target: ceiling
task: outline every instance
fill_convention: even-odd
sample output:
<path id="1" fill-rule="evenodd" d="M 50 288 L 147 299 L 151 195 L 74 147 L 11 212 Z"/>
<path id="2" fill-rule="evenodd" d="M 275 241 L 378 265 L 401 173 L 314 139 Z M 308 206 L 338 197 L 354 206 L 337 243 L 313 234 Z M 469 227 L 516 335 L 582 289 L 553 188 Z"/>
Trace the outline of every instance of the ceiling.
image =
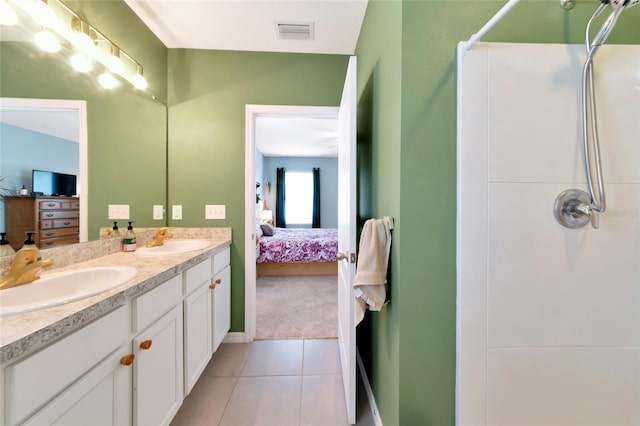
<path id="1" fill-rule="evenodd" d="M 12 109 L 0 108 L 0 123 L 2 123 L 61 138 L 78 143 L 79 141 L 79 118 L 77 112 L 69 111 L 39 109 L 36 111 L 32 109 Z"/>
<path id="2" fill-rule="evenodd" d="M 367 5 L 367 0 L 180 0 L 124 0 L 162 42 L 169 48 L 183 48 L 213 50 L 226 50 L 350 55 L 354 53 Z M 295 116 L 274 117 L 258 117 L 256 121 L 256 147 L 266 156 L 337 157 L 337 119 Z M 277 37 L 276 22 L 287 23 L 313 23 L 313 38 L 309 40 L 285 39 Z"/>
<path id="3" fill-rule="evenodd" d="M 130 7 L 162 42 L 169 48 L 178 48 L 253 51 L 331 54 L 341 54 L 350 55 L 354 53 L 367 5 L 367 0 L 163 0 L 125 0 Z M 294 23 L 314 23 L 313 40 L 278 39 L 275 22 Z"/>

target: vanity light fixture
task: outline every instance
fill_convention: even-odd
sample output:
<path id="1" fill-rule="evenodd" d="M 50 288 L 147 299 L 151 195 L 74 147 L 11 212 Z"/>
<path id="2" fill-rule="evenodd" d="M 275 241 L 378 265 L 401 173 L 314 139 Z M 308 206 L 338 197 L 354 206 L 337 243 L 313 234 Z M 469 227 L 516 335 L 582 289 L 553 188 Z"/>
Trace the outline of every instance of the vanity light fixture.
<path id="1" fill-rule="evenodd" d="M 52 9 L 48 6 L 48 0 L 29 0 L 26 6 L 31 17 L 39 24 L 43 26 L 50 27 L 54 22 L 56 18 L 54 13 Z"/>
<path id="2" fill-rule="evenodd" d="M 14 10 L 12 9 L 10 5 L 5 2 L 4 0 L 0 0 L 0 25 L 7 26 L 11 26 L 16 25 L 18 21 L 18 17 Z"/>
<path id="3" fill-rule="evenodd" d="M 96 33 L 90 27 L 88 22 L 76 17 L 75 16 L 72 20 L 73 37 L 72 42 L 81 52 L 91 55 L 95 53 L 96 49 Z"/>
<path id="4" fill-rule="evenodd" d="M 49 30 L 44 27 L 41 31 L 37 32 L 34 36 L 34 41 L 39 48 L 46 52 L 55 53 L 61 50 L 61 46 L 58 38 Z"/>
<path id="5" fill-rule="evenodd" d="M 143 75 L 143 70 L 142 65 L 138 64 L 136 64 L 136 73 L 132 79 L 131 81 L 135 88 L 139 90 L 144 90 L 146 89 L 148 85 L 147 81 Z"/>
<path id="6" fill-rule="evenodd" d="M 108 71 L 106 71 L 102 74 L 101 74 L 98 80 L 102 87 L 106 89 L 112 89 L 117 88 L 119 84 L 117 79 Z"/>
<path id="7" fill-rule="evenodd" d="M 72 66 L 76 71 L 81 72 L 90 72 L 93 67 L 92 60 L 86 55 L 82 53 L 78 52 L 70 58 L 70 62 Z"/>
<path id="8" fill-rule="evenodd" d="M 16 17 L 23 18 L 30 18 L 37 24 L 38 28 L 43 28 L 34 39 L 41 49 L 52 52 L 60 49 L 55 47 L 55 43 L 49 35 L 44 33 L 44 28 L 58 40 L 58 44 L 62 43 L 64 48 L 72 50 L 70 61 L 74 69 L 80 72 L 90 72 L 95 61 L 105 66 L 109 72 L 107 77 L 100 76 L 100 85 L 113 86 L 113 81 L 119 83 L 118 76 L 127 81 L 138 90 L 145 90 L 149 84 L 143 75 L 142 65 L 89 23 L 86 19 L 71 9 L 60 0 L 0 0 L 0 24 L 5 25 L 11 21 L 8 17 L 15 7 L 15 12 L 22 12 Z M 29 25 L 34 33 L 39 30 L 33 29 L 33 22 Z M 11 11 L 5 14 L 5 9 Z"/>
<path id="9" fill-rule="evenodd" d="M 105 60 L 107 68 L 112 72 L 116 74 L 122 74 L 124 69 L 124 65 L 120 57 L 120 49 L 111 43 L 110 48 L 110 52 L 109 56 Z"/>

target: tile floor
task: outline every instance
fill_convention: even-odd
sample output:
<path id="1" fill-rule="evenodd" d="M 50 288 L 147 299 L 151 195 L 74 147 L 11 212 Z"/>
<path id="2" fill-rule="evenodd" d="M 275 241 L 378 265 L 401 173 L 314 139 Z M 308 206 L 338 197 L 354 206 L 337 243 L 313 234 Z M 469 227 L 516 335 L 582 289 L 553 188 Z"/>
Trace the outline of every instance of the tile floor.
<path id="1" fill-rule="evenodd" d="M 337 426 L 348 425 L 341 376 L 337 339 L 323 340 L 285 340 L 257 341 L 244 344 L 222 344 L 188 396 L 171 424 L 172 426 L 193 425 L 213 425 L 232 426 L 255 425 L 292 426 L 300 425 Z M 358 425 L 375 425 L 361 383 L 358 390 Z"/>

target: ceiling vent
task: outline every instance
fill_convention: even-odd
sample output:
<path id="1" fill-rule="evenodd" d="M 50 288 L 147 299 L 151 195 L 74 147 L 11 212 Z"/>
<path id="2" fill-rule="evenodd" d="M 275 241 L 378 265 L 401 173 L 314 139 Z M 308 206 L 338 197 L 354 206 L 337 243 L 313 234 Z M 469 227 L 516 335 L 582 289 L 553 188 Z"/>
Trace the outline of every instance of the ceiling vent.
<path id="1" fill-rule="evenodd" d="M 289 22 L 275 21 L 277 38 L 281 39 L 300 40 L 314 40 L 314 22 Z"/>

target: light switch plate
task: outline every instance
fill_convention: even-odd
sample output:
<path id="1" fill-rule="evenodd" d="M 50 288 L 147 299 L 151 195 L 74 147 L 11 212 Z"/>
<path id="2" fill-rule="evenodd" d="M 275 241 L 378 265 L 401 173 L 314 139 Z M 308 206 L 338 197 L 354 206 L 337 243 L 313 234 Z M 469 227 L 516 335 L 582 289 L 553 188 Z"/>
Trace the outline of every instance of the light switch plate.
<path id="1" fill-rule="evenodd" d="M 162 220 L 163 218 L 164 209 L 163 205 L 153 205 L 153 220 Z"/>
<path id="2" fill-rule="evenodd" d="M 130 212 L 129 211 L 129 205 L 108 205 L 108 219 L 123 219 L 128 220 Z"/>
<path id="3" fill-rule="evenodd" d="M 205 219 L 225 219 L 226 215 L 226 209 L 225 205 L 205 205 Z"/>
<path id="4" fill-rule="evenodd" d="M 175 220 L 182 220 L 182 205 L 173 205 L 172 208 L 172 219 Z"/>

